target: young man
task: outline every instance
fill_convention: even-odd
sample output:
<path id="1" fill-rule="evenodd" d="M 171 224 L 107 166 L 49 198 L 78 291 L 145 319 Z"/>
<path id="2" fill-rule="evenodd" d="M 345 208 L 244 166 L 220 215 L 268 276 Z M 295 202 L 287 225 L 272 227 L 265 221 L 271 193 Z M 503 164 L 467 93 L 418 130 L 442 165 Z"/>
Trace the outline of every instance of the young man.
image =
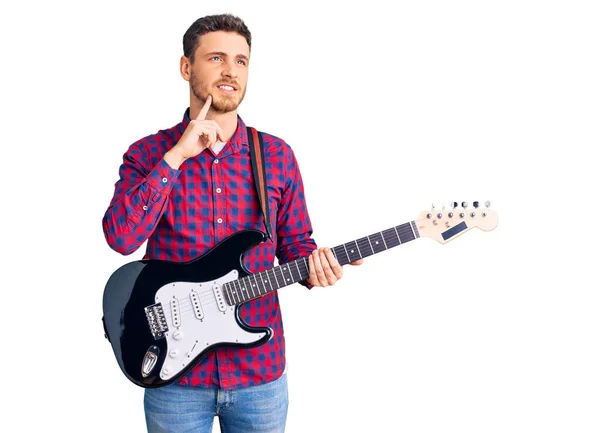
<path id="1" fill-rule="evenodd" d="M 103 219 L 103 228 L 108 244 L 121 254 L 130 254 L 148 239 L 145 258 L 182 262 L 198 257 L 228 236 L 245 229 L 263 229 L 264 221 L 252 174 L 246 126 L 237 113 L 246 91 L 250 58 L 251 34 L 241 19 L 228 14 L 204 17 L 194 22 L 183 37 L 184 54 L 180 61 L 180 73 L 190 86 L 190 105 L 179 124 L 133 143 L 125 154 L 114 196 Z M 161 388 L 146 389 L 144 403 L 148 430 L 152 432 L 211 431 L 214 416 L 218 414 L 223 432 L 284 432 L 287 409 L 287 385 L 285 371 L 285 347 L 277 291 L 243 304 L 240 311 L 241 318 L 251 326 L 270 327 L 274 335 L 267 343 L 254 348 L 222 348 L 212 352 L 178 382 Z M 333 285 L 342 275 L 342 268 L 328 248 L 318 248 L 311 238 L 312 230 L 305 202 L 301 175 L 292 149 L 281 139 L 264 133 L 264 151 L 273 239 L 251 249 L 243 258 L 246 266 L 253 274 L 272 267 L 275 255 L 282 264 L 308 255 L 310 276 L 305 283 L 308 287 Z"/>

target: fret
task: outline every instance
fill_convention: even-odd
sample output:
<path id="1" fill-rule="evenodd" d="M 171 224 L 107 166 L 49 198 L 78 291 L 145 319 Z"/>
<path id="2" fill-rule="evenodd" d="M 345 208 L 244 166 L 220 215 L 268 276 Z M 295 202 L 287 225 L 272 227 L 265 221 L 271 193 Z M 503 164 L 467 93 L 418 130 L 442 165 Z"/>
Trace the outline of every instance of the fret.
<path id="1" fill-rule="evenodd" d="M 226 295 L 227 295 L 229 305 L 234 305 L 234 303 L 232 300 L 230 291 L 229 284 L 226 283 L 224 286 Z"/>
<path id="2" fill-rule="evenodd" d="M 399 238 L 397 236 L 393 228 L 392 229 L 388 229 L 383 231 L 382 233 L 384 238 L 385 244 L 386 245 L 388 249 L 396 246 L 400 244 Z"/>
<path id="3" fill-rule="evenodd" d="M 413 231 L 410 223 L 409 223 L 398 226 L 401 243 L 404 243 L 415 239 Z"/>
<path id="4" fill-rule="evenodd" d="M 360 259 L 361 258 L 360 253 L 356 250 L 358 250 L 358 247 L 353 246 L 352 243 L 357 244 L 353 241 L 346 244 L 344 244 L 344 246 L 349 254 L 349 262 L 353 262 Z"/>
<path id="5" fill-rule="evenodd" d="M 256 293 L 254 289 L 255 285 L 255 283 L 252 283 L 252 276 L 254 276 L 254 277 L 256 281 L 256 277 L 254 275 L 250 275 L 251 276 L 248 276 L 249 283 L 250 285 L 250 289 L 252 292 L 253 297 L 257 297 Z"/>
<path id="6" fill-rule="evenodd" d="M 258 291 L 258 294 L 261 295 L 261 286 L 262 284 L 262 289 L 266 294 L 266 287 L 263 282 L 260 273 L 259 274 L 260 280 L 256 277 L 256 274 L 254 274 L 255 284 L 256 282 L 256 287 Z M 259 282 L 260 281 L 260 285 Z"/>
<path id="7" fill-rule="evenodd" d="M 241 280 L 240 281 L 239 279 L 234 281 L 234 284 L 236 281 L 239 287 L 238 294 L 239 299 L 240 297 L 240 302 L 246 301 L 245 300 L 245 291 L 241 284 Z"/>
<path id="8" fill-rule="evenodd" d="M 342 244 L 341 246 L 334 247 L 334 251 L 337 247 L 340 251 L 336 251 L 337 254 L 336 254 L 338 261 L 341 265 L 345 265 L 345 264 L 349 263 L 349 258 L 346 251 L 345 252 L 345 248 Z M 345 253 L 346 257 L 345 259 L 341 253 L 341 252 Z"/>
<path id="9" fill-rule="evenodd" d="M 415 239 L 421 236 L 419 234 L 418 232 L 418 229 L 417 229 L 415 221 L 411 221 L 410 224 L 410 226 L 412 230 L 414 236 L 414 240 Z"/>
<path id="10" fill-rule="evenodd" d="M 298 277 L 296 281 L 301 281 L 303 279 L 302 276 L 302 272 L 301 272 L 299 267 L 298 262 L 300 259 L 298 259 L 294 261 L 296 268 L 298 272 Z"/>
<path id="11" fill-rule="evenodd" d="M 352 260 L 351 261 L 350 256 L 348 252 L 348 249 L 347 249 L 345 244 L 343 244 L 344 249 L 348 260 L 347 264 L 348 262 L 349 264 Z"/>
<path id="12" fill-rule="evenodd" d="M 276 267 L 278 268 L 282 277 L 283 283 L 282 282 L 282 287 L 283 287 L 289 284 L 291 284 L 286 281 L 286 277 L 283 271 L 283 267 L 281 266 Z"/>
<path id="13" fill-rule="evenodd" d="M 366 237 L 369 243 L 372 253 L 373 254 L 375 254 L 375 252 L 372 245 L 371 241 L 368 236 Z"/>
<path id="14" fill-rule="evenodd" d="M 363 238 L 358 239 L 354 242 L 357 244 L 361 258 L 367 257 L 373 254 L 373 251 L 370 245 L 369 241 L 367 237 L 363 237 Z"/>
<path id="15" fill-rule="evenodd" d="M 266 275 L 270 286 L 270 291 L 274 291 L 273 284 L 272 286 L 271 280 L 268 274 L 268 271 L 266 271 L 262 272 Z M 265 293 L 267 293 L 266 291 Z"/>
<path id="16" fill-rule="evenodd" d="M 354 242 L 356 246 L 357 251 L 360 256 L 360 258 L 364 258 L 363 257 L 360 250 L 359 246 L 356 239 L 355 241 L 354 241 Z"/>
<path id="17" fill-rule="evenodd" d="M 279 267 L 282 269 L 282 273 L 284 276 L 285 284 L 288 285 L 292 284 L 292 283 L 296 282 L 291 272 L 289 264 L 284 264 Z M 287 276 L 286 278 L 286 274 L 287 272 Z"/>
<path id="18" fill-rule="evenodd" d="M 247 287 L 246 282 L 247 278 L 244 278 L 240 280 L 244 287 L 244 292 L 245 298 L 246 300 L 251 299 L 250 292 Z"/>
<path id="19" fill-rule="evenodd" d="M 238 293 L 240 298 L 240 302 L 243 302 L 245 299 L 245 289 L 242 287 L 241 280 L 237 279 L 236 281 L 239 286 L 239 288 Z"/>
<path id="20" fill-rule="evenodd" d="M 388 249 L 387 245 L 385 241 L 385 239 L 382 232 L 380 232 L 380 234 L 386 248 L 387 249 Z"/>
<path id="21" fill-rule="evenodd" d="M 392 228 L 394 229 L 395 237 L 398 243 L 398 244 L 395 245 L 400 245 L 401 243 L 400 235 L 399 235 L 396 227 Z"/>
<path id="22" fill-rule="evenodd" d="M 281 288 L 283 286 L 282 282 L 277 276 L 273 268 L 269 270 L 267 270 L 267 273 L 272 272 L 272 275 L 270 275 L 271 279 L 271 281 L 275 281 L 277 288 Z"/>
<path id="23" fill-rule="evenodd" d="M 308 259 L 307 257 L 303 257 L 301 260 L 301 262 L 303 265 L 303 269 L 302 274 L 304 278 L 302 279 L 304 279 L 308 278 L 310 274 L 309 269 Z"/>
<path id="24" fill-rule="evenodd" d="M 233 285 L 233 292 L 232 290 L 233 295 L 234 303 L 239 304 L 240 300 L 239 294 L 237 293 L 237 289 L 235 285 L 235 281 L 236 280 L 232 281 Z M 238 300 L 239 301 L 235 301 L 235 298 L 237 294 Z"/>
<path id="25" fill-rule="evenodd" d="M 374 234 L 369 236 L 369 237 L 372 243 L 376 253 L 386 250 L 385 244 L 383 243 L 383 239 L 381 233 L 378 233 Z"/>

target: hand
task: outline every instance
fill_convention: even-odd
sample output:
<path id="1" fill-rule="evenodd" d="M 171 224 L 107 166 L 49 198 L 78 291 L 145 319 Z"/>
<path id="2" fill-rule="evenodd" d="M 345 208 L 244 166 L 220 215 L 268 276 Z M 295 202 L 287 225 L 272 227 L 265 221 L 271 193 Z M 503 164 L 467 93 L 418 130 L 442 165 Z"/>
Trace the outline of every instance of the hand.
<path id="1" fill-rule="evenodd" d="M 323 247 L 318 250 L 314 250 L 308 259 L 309 265 L 309 277 L 307 281 L 310 285 L 324 287 L 332 285 L 343 276 L 343 270 L 329 248 Z M 363 263 L 363 259 L 358 260 L 350 263 L 352 265 L 359 265 Z"/>
<path id="2" fill-rule="evenodd" d="M 187 159 L 196 156 L 206 148 L 212 147 L 216 143 L 217 139 L 223 142 L 227 141 L 223 137 L 223 131 L 216 121 L 212 120 L 206 120 L 206 116 L 210 108 L 213 96 L 209 95 L 204 105 L 196 118 L 191 120 L 183 134 L 175 146 L 168 152 L 169 156 L 165 158 L 172 166 L 171 161 L 177 164 L 177 167 Z"/>

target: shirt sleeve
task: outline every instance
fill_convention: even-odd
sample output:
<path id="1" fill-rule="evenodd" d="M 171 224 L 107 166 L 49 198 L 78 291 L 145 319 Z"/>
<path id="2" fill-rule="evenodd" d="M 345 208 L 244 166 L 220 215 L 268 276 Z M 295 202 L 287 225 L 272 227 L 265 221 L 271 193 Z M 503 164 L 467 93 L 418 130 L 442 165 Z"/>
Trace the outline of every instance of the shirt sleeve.
<path id="1" fill-rule="evenodd" d="M 102 221 L 105 238 L 112 249 L 124 255 L 128 255 L 134 252 L 149 238 L 168 205 L 169 195 L 181 171 L 175 170 L 162 158 L 153 167 L 147 168 L 148 158 L 143 149 L 141 143 L 137 142 L 133 144 L 125 154 L 119 172 L 120 178 L 115 185 L 114 195 Z"/>
<path id="2" fill-rule="evenodd" d="M 317 249 L 316 243 L 311 237 L 313 230 L 306 205 L 302 177 L 295 156 L 290 147 L 286 159 L 286 182 L 277 214 L 276 228 L 278 241 L 276 255 L 280 263 L 286 263 L 300 258 L 309 256 L 313 250 Z M 309 288 L 314 287 L 305 281 L 299 282 Z"/>

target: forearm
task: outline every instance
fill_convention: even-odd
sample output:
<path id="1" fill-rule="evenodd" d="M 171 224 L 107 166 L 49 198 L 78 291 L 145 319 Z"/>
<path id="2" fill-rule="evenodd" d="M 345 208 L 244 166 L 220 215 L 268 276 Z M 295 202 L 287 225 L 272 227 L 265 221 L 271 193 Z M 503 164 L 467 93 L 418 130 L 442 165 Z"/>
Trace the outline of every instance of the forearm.
<path id="1" fill-rule="evenodd" d="M 145 177 L 139 176 L 132 176 L 131 170 L 126 161 L 121 169 L 121 180 L 117 182 L 115 194 L 111 203 L 103 218 L 103 231 L 108 244 L 114 250 L 125 255 L 133 253 L 150 237 L 168 205 L 170 192 L 179 175 L 179 171 L 174 169 L 165 159 L 161 159 L 156 165 Z M 134 179 L 138 181 L 127 189 L 127 187 Z"/>

